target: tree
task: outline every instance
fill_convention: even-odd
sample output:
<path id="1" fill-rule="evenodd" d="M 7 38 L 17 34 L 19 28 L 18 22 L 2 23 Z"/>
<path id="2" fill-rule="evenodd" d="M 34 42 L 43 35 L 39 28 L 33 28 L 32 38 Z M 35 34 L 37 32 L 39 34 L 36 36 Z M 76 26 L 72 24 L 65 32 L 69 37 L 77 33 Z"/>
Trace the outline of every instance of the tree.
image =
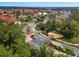
<path id="1" fill-rule="evenodd" d="M 3 45 L 0 45 L 0 56 L 3 57 L 11 57 L 12 55 L 12 51 L 11 50 L 7 50 Z"/>
<path id="2" fill-rule="evenodd" d="M 79 14 L 75 13 L 73 13 L 70 15 L 70 19 L 73 19 L 79 22 Z"/>
<path id="3" fill-rule="evenodd" d="M 53 21 L 56 17 L 56 14 L 50 13 L 49 13 L 46 18 L 49 20 L 53 19 Z"/>
<path id="4" fill-rule="evenodd" d="M 19 17 L 21 14 L 21 12 L 19 11 L 17 11 L 15 12 L 16 18 L 20 18 Z"/>
<path id="5" fill-rule="evenodd" d="M 25 36 L 20 35 L 20 36 L 17 37 L 16 41 L 17 43 L 15 48 L 16 48 L 14 55 L 15 56 L 19 56 L 24 57 L 25 56 L 26 57 L 31 56 L 30 53 L 29 47 L 28 46 L 25 41 Z"/>
<path id="6" fill-rule="evenodd" d="M 18 47 L 14 55 L 14 56 L 25 57 L 30 57 L 30 55 L 31 57 L 30 52 L 28 48 L 25 47 L 27 46 L 22 46 Z"/>
<path id="7" fill-rule="evenodd" d="M 6 26 L 4 28 L 1 29 L 3 29 L 2 31 L 0 31 L 0 45 L 2 46 L 0 47 L 1 49 L 0 49 L 1 53 L 0 53 L 0 56 L 30 56 L 30 52 L 27 46 L 27 48 L 25 43 L 25 36 L 23 36 L 21 30 L 23 29 L 17 25 L 14 24 L 10 24 L 10 25 Z M 8 28 L 8 30 L 6 30 L 6 28 Z M 3 26 L 2 26 L 3 27 Z M 5 29 L 5 30 L 4 30 Z M 3 30 L 4 30 L 4 31 Z"/>
<path id="8" fill-rule="evenodd" d="M 76 37 L 78 34 L 79 26 L 77 21 L 73 19 L 71 19 L 64 21 L 64 22 L 63 26 L 64 25 L 60 32 L 65 36 L 71 38 Z"/>

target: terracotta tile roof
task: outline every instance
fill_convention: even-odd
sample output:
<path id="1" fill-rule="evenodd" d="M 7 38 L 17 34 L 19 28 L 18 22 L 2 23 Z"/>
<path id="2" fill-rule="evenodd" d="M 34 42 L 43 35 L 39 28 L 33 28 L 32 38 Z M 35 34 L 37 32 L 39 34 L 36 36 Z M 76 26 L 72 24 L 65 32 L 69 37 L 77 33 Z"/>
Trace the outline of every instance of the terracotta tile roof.
<path id="1" fill-rule="evenodd" d="M 48 35 L 53 37 L 55 39 L 64 37 L 63 36 L 63 35 L 50 32 L 49 31 Z"/>
<path id="2" fill-rule="evenodd" d="M 28 34 L 30 37 L 34 34 L 32 32 L 28 32 Z"/>
<path id="3" fill-rule="evenodd" d="M 8 16 L 4 16 L 0 15 L 0 20 L 2 20 L 9 24 L 15 22 L 17 20 L 14 18 L 12 18 Z"/>

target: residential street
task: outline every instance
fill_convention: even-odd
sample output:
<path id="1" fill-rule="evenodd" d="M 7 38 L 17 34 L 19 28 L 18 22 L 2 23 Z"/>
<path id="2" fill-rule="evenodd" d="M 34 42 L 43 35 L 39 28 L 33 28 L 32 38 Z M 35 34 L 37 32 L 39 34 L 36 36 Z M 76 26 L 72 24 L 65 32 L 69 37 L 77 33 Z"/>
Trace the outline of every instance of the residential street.
<path id="1" fill-rule="evenodd" d="M 34 48 L 35 46 L 38 48 L 39 48 L 40 45 L 41 45 L 41 43 L 43 43 L 43 42 L 49 42 L 49 43 L 52 43 L 53 45 L 59 46 L 64 49 L 65 48 L 72 50 L 76 54 L 76 56 L 79 56 L 79 48 L 76 48 L 77 47 L 71 46 L 61 41 L 61 42 L 57 42 L 58 41 L 51 40 L 45 35 L 41 33 L 41 34 L 37 34 L 36 31 L 34 28 L 36 25 L 34 23 L 29 24 L 28 26 L 30 26 L 30 30 L 32 33 L 36 34 L 36 39 L 35 40 L 38 40 L 36 42 L 32 38 L 29 37 L 29 35 L 25 33 L 27 33 L 27 28 L 24 30 L 24 33 L 26 34 L 26 37 L 27 37 L 26 42 L 30 42 L 31 45 L 34 45 Z M 35 44 L 35 45 L 34 44 Z"/>

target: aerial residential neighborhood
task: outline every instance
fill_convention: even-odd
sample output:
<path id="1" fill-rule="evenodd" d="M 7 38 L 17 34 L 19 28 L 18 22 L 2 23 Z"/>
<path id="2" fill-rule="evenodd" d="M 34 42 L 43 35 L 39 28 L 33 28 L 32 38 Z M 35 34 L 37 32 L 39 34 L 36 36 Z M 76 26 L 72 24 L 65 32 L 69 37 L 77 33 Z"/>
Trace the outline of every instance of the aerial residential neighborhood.
<path id="1" fill-rule="evenodd" d="M 0 57 L 78 57 L 79 55 L 79 7 L 50 7 L 51 6 L 47 7 L 35 7 L 19 6 L 0 6 Z"/>

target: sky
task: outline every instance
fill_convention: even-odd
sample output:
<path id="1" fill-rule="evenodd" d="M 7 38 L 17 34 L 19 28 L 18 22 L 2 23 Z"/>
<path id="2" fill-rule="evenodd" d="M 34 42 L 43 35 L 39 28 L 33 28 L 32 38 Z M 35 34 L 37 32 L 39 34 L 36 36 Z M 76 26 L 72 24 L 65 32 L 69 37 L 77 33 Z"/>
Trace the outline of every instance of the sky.
<path id="1" fill-rule="evenodd" d="M 79 2 L 0 2 L 0 6 L 18 6 L 31 7 L 79 7 Z"/>

